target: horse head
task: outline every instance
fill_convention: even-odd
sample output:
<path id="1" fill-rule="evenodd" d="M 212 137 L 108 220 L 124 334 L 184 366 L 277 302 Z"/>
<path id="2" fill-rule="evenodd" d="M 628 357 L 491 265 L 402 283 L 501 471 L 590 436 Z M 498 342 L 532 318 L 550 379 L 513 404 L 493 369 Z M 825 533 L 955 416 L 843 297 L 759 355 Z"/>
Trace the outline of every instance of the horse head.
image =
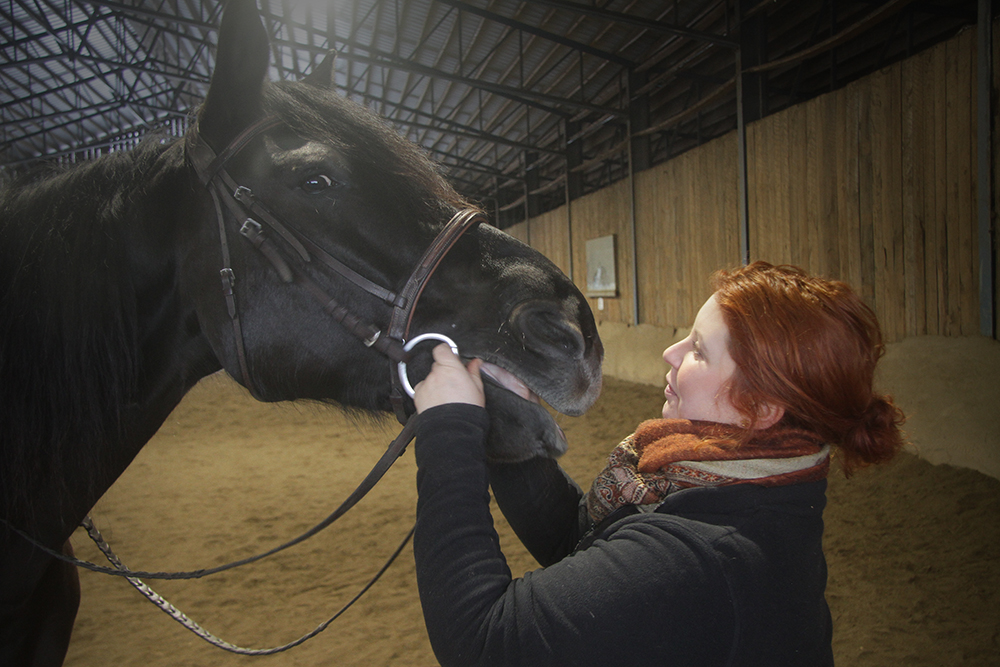
<path id="1" fill-rule="evenodd" d="M 245 209 L 234 206 L 228 193 L 197 198 L 188 235 L 182 288 L 194 302 L 199 326 L 223 367 L 263 401 L 314 399 L 368 411 L 390 411 L 391 379 L 395 364 L 331 317 L 314 292 L 329 295 L 343 311 L 384 333 L 393 314 L 393 304 L 310 257 L 318 253 L 395 296 L 402 290 L 422 254 L 456 212 L 469 207 L 418 148 L 402 138 L 379 117 L 332 91 L 329 61 L 304 82 L 268 82 L 269 42 L 252 3 L 230 2 L 219 34 L 217 59 L 210 89 L 188 142 L 203 142 L 215 157 L 203 182 L 223 167 L 229 184 L 242 186 Z M 575 285 L 541 254 L 485 223 L 465 231 L 441 261 L 415 305 L 407 336 L 436 331 L 454 340 L 465 358 L 478 357 L 488 362 L 487 400 L 491 418 L 491 454 L 505 460 L 561 453 L 566 445 L 550 414 L 534 399 L 541 397 L 560 413 L 581 414 L 592 404 L 600 390 L 602 348 L 590 308 Z M 255 210 L 275 222 L 263 225 L 271 251 L 263 254 L 238 232 Z M 429 347 L 415 349 L 408 365 L 414 384 L 430 369 Z M 229 303 L 220 283 L 220 270 L 231 269 Z M 239 325 L 235 330 L 229 313 L 236 311 Z"/>

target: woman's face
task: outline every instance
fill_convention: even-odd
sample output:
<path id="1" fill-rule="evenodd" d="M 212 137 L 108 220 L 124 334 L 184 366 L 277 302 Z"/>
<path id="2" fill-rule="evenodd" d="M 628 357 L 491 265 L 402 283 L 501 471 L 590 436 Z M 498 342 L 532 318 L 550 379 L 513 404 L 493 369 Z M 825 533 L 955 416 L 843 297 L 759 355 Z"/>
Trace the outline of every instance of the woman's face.
<path id="1" fill-rule="evenodd" d="M 735 410 L 728 397 L 727 384 L 737 366 L 728 352 L 729 333 L 714 295 L 701 307 L 693 325 L 689 336 L 665 350 L 662 357 L 672 367 L 666 376 L 667 384 L 664 392 L 666 399 L 662 412 L 663 418 L 676 418 L 707 421 L 730 424 L 739 424 L 744 418 Z"/>

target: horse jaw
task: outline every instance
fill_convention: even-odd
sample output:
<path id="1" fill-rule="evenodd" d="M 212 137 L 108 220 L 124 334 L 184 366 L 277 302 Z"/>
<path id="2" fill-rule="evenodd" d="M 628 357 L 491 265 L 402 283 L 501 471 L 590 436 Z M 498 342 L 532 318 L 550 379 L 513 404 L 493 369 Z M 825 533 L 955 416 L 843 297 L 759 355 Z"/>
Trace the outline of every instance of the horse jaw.
<path id="1" fill-rule="evenodd" d="M 515 375 L 494 364 L 484 363 L 482 370 L 484 388 L 491 417 L 491 426 L 487 442 L 487 455 L 490 461 L 496 463 L 513 463 L 536 457 L 557 458 L 566 452 L 568 444 L 562 429 L 558 426 L 548 411 L 542 407 L 540 397 Z M 573 412 L 582 413 L 592 404 L 599 392 L 601 383 L 599 375 L 597 381 L 591 384 L 587 393 L 581 397 Z"/>

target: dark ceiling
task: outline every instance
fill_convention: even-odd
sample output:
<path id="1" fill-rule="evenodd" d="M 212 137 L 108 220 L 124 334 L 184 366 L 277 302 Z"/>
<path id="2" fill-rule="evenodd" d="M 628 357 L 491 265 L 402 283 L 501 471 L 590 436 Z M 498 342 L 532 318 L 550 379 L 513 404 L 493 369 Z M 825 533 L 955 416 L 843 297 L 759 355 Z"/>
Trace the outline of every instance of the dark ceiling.
<path id="1" fill-rule="evenodd" d="M 337 50 L 336 84 L 347 95 L 378 111 L 436 159 L 459 190 L 488 207 L 502 227 L 553 207 L 666 159 L 737 127 L 736 62 L 741 61 L 744 118 L 747 122 L 833 89 L 946 38 L 977 21 L 975 0 L 899 0 L 856 2 L 841 0 L 410 0 L 260 0 L 274 48 L 273 78 L 300 78 L 331 48 Z M 45 158 L 75 161 L 130 146 L 151 129 L 179 134 L 208 87 L 221 4 L 183 0 L 0 0 L 0 72 L 3 84 L 0 102 L 0 169 L 12 170 Z"/>

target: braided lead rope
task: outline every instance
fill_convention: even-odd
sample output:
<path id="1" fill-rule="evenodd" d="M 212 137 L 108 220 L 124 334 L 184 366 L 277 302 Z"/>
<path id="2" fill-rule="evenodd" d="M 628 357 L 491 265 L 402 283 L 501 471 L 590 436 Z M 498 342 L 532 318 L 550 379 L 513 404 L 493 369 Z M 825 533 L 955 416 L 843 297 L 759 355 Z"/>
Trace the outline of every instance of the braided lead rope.
<path id="1" fill-rule="evenodd" d="M 414 533 L 415 527 L 410 530 L 401 543 L 371 580 L 348 602 L 335 614 L 308 633 L 293 641 L 281 646 L 263 649 L 252 649 L 236 646 L 210 633 L 167 600 L 153 590 L 139 578 L 125 575 L 125 579 L 151 602 L 184 627 L 212 645 L 230 652 L 243 655 L 270 655 L 286 651 L 297 646 L 318 635 L 345 612 L 375 584 L 403 550 Z M 118 571 L 127 572 L 127 568 L 105 540 L 88 516 L 81 523 L 100 550 Z"/>
<path id="2" fill-rule="evenodd" d="M 147 579 L 197 579 L 258 561 L 303 542 L 328 527 L 352 508 L 372 489 L 404 451 L 406 447 L 414 437 L 420 415 L 413 415 L 383 454 L 369 473 L 348 497 L 329 515 L 318 524 L 300 535 L 284 543 L 265 552 L 236 561 L 215 567 L 185 572 L 155 572 L 124 570 L 99 566 L 90 562 L 67 556 L 42 544 L 38 540 L 10 523 L 6 519 L 0 518 L 0 522 L 9 530 L 19 535 L 36 548 L 56 559 L 92 571 L 115 576 L 130 577 L 139 577 Z"/>

